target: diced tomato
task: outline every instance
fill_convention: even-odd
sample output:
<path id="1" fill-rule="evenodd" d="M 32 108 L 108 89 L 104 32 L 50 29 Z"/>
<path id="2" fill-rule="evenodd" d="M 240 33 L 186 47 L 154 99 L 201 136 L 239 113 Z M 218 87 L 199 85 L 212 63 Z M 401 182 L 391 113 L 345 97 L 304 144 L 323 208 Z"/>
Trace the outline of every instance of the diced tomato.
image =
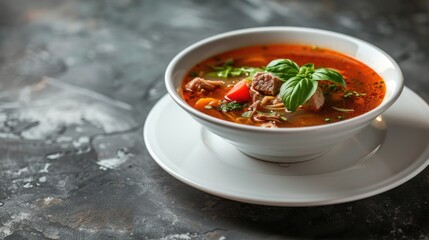
<path id="1" fill-rule="evenodd" d="M 239 81 L 225 96 L 225 98 L 231 101 L 244 102 L 248 101 L 251 97 L 249 88 L 246 82 L 244 81 Z"/>

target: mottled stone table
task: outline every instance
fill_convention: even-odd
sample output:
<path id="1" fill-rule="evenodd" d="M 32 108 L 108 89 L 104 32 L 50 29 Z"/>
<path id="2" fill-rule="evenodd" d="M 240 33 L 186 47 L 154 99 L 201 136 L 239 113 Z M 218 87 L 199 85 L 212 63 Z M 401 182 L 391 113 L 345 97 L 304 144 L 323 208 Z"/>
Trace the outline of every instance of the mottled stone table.
<path id="1" fill-rule="evenodd" d="M 169 175 L 155 163 L 145 147 L 142 135 L 143 124 L 150 109 L 166 92 L 163 81 L 163 73 L 170 59 L 181 50 L 193 42 L 215 34 L 235 29 L 260 26 L 303 26 L 331 30 L 351 35 L 368 41 L 385 50 L 400 64 L 408 87 L 429 103 L 429 2 L 424 0 L 402 1 L 367 0 L 363 1 L 270 1 L 254 0 L 232 1 L 175 1 L 99 0 L 76 1 L 68 0 L 1 0 L 0 5 L 0 238 L 9 239 L 247 239 L 315 238 L 429 239 L 429 169 L 424 170 L 416 177 L 395 189 L 362 200 L 329 206 L 311 207 L 272 207 L 247 204 L 224 199 L 207 194 L 182 183 Z"/>

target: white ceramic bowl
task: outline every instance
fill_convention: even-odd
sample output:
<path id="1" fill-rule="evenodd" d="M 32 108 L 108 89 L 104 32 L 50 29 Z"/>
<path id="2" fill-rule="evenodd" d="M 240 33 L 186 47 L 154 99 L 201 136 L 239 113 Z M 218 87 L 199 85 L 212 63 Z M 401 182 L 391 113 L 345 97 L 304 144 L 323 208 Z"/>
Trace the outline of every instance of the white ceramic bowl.
<path id="1" fill-rule="evenodd" d="M 229 142 L 246 154 L 259 159 L 276 162 L 294 162 L 312 159 L 326 152 L 336 144 L 342 142 L 356 134 L 392 105 L 400 95 L 403 88 L 403 78 L 399 66 L 388 54 L 371 44 L 353 37 L 329 31 L 308 28 L 292 27 L 263 27 L 233 31 L 207 38 L 192 45 L 182 51 L 171 61 L 166 70 L 165 77 L 165 83 L 169 94 L 177 104 L 187 112 L 205 128 Z M 353 57 L 364 63 L 373 69 L 385 80 L 386 88 L 385 98 L 378 107 L 362 115 L 342 121 L 324 125 L 295 128 L 264 128 L 233 123 L 215 118 L 198 111 L 186 103 L 181 97 L 178 92 L 185 74 L 196 64 L 208 58 L 220 53 L 241 47 L 262 44 L 275 44 L 273 43 L 314 45 L 334 50 Z"/>

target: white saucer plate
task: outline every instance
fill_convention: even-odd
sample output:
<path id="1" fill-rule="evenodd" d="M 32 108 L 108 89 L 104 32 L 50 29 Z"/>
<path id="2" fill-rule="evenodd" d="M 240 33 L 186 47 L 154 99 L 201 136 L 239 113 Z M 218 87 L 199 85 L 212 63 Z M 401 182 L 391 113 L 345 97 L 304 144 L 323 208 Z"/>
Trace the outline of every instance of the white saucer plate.
<path id="1" fill-rule="evenodd" d="M 401 96 L 394 105 L 356 136 L 336 146 L 330 151 L 319 158 L 304 162 L 291 164 L 280 164 L 266 162 L 249 157 L 221 138 L 204 129 L 183 110 L 176 105 L 167 94 L 153 108 L 147 117 L 144 128 L 144 138 L 147 149 L 156 162 L 166 171 L 174 177 L 191 186 L 214 195 L 242 202 L 276 206 L 309 206 L 326 205 L 347 202 L 372 196 L 389 190 L 404 183 L 418 174 L 429 164 L 429 105 L 408 88 L 404 88 Z"/>

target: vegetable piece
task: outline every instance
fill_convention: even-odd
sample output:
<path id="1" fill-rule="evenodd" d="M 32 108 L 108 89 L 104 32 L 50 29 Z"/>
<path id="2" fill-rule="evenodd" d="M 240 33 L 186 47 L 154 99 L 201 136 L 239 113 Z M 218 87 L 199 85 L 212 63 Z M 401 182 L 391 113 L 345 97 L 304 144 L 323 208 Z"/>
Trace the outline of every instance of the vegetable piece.
<path id="1" fill-rule="evenodd" d="M 222 103 L 218 108 L 219 111 L 227 112 L 235 110 L 242 110 L 244 108 L 244 104 L 241 104 L 235 101 L 230 102 L 226 102 L 226 101 Z"/>
<path id="2" fill-rule="evenodd" d="M 220 78 L 237 77 L 245 75 L 245 76 L 252 77 L 256 72 L 260 72 L 264 70 L 260 68 L 250 67 L 241 67 L 237 68 L 232 66 L 234 62 L 233 59 L 229 59 L 221 66 L 211 66 L 211 67 L 214 71 L 206 74 L 206 77 L 211 78 Z"/>
<path id="3" fill-rule="evenodd" d="M 219 105 L 219 100 L 214 98 L 201 98 L 195 103 L 194 108 L 198 110 L 205 109 L 210 109 L 205 106 L 209 106 L 213 107 Z"/>
<path id="4" fill-rule="evenodd" d="M 233 87 L 225 96 L 226 99 L 232 101 L 240 102 L 244 102 L 248 101 L 251 97 L 249 88 L 246 82 L 247 81 L 240 81 L 234 86 Z"/>

